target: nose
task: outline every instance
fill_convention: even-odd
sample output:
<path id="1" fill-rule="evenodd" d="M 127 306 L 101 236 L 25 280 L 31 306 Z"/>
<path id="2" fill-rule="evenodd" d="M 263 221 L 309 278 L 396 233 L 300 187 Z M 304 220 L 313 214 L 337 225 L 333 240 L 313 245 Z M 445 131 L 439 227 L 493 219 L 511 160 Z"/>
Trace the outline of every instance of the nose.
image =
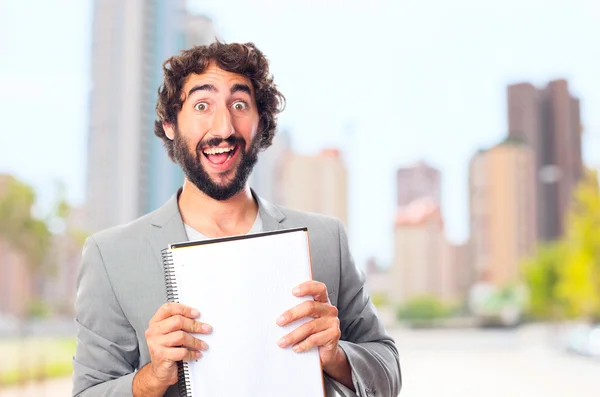
<path id="1" fill-rule="evenodd" d="M 229 110 L 225 105 L 216 110 L 213 118 L 211 127 L 210 131 L 210 135 L 219 138 L 226 139 L 235 133 L 234 128 Z"/>

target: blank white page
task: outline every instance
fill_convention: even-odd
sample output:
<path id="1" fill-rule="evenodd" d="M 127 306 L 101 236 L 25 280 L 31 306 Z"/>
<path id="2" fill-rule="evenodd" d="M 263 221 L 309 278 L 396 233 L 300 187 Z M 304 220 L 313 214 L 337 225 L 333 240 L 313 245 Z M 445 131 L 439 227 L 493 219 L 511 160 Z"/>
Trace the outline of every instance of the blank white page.
<path id="1" fill-rule="evenodd" d="M 317 347 L 305 353 L 294 353 L 290 347 L 282 349 L 275 343 L 283 336 L 310 319 L 301 320 L 284 327 L 277 326 L 276 320 L 283 312 L 312 297 L 299 298 L 292 295 L 292 288 L 312 278 L 307 230 L 294 229 L 243 236 L 245 238 L 214 242 L 208 240 L 199 244 L 172 249 L 173 259 L 179 296 L 179 302 L 199 310 L 201 314 L 198 320 L 210 324 L 213 328 L 212 335 L 194 335 L 208 342 L 209 347 L 201 359 L 190 362 L 189 367 L 192 397 L 215 396 L 282 396 L 291 397 L 324 396 L 323 377 Z"/>

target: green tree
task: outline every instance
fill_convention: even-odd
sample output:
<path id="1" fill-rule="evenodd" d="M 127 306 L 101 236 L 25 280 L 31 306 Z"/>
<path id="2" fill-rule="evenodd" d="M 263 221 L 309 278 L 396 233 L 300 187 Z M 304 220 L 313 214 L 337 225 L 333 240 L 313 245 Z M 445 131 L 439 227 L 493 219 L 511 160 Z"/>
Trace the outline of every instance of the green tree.
<path id="1" fill-rule="evenodd" d="M 572 203 L 567 217 L 564 237 L 559 241 L 540 245 L 534 257 L 524 262 L 524 275 L 529 289 L 530 311 L 533 316 L 540 318 L 587 318 L 600 322 L 600 192 L 598 186 L 598 174 L 590 170 L 586 170 L 574 193 Z"/>
<path id="2" fill-rule="evenodd" d="M 557 295 L 564 301 L 566 313 L 569 317 L 586 317 L 600 322 L 600 192 L 598 186 L 598 174 L 588 169 L 575 191 L 573 203 L 567 219 L 567 232 L 564 240 L 566 257 L 564 266 L 559 268 L 559 281 L 557 287 Z"/>
<path id="3" fill-rule="evenodd" d="M 450 311 L 441 301 L 434 297 L 430 296 L 418 296 L 410 299 L 404 304 L 398 308 L 397 317 L 400 320 L 406 320 L 414 322 L 429 321 L 439 319 L 446 317 L 450 314 Z"/>
<path id="4" fill-rule="evenodd" d="M 565 262 L 565 251 L 563 242 L 555 242 L 541 245 L 533 257 L 525 261 L 524 266 L 524 276 L 529 292 L 529 311 L 532 316 L 536 318 L 545 319 L 555 318 L 560 315 L 560 299 L 557 293 L 557 286 L 559 281 L 560 267 Z"/>
<path id="5" fill-rule="evenodd" d="M 386 293 L 380 292 L 376 292 L 372 294 L 371 295 L 371 300 L 374 306 L 379 307 L 379 308 L 387 306 L 389 303 L 389 299 Z"/>
<path id="6" fill-rule="evenodd" d="M 31 187 L 24 183 L 17 180 L 12 176 L 4 177 L 0 194 L 0 237 L 11 247 L 25 257 L 28 265 L 34 271 L 42 271 L 51 243 L 51 234 L 47 226 L 46 222 L 33 216 L 32 211 L 36 198 L 35 193 Z"/>

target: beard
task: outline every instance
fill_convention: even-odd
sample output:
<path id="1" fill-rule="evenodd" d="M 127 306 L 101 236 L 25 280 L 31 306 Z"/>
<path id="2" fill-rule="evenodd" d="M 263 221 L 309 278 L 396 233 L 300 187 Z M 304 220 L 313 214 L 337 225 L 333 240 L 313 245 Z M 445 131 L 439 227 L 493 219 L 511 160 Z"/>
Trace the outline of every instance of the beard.
<path id="1" fill-rule="evenodd" d="M 226 200 L 232 197 L 243 189 L 258 158 L 260 134 L 256 134 L 249 146 L 246 143 L 245 139 L 237 135 L 232 135 L 226 139 L 218 138 L 213 138 L 201 141 L 197 144 L 195 152 L 192 154 L 188 148 L 187 140 L 180 135 L 176 125 L 175 127 L 174 152 L 174 158 L 181 167 L 187 179 L 205 194 L 215 200 L 221 201 Z M 232 179 L 221 184 L 212 179 L 202 164 L 200 156 L 204 156 L 202 151 L 202 147 L 210 147 L 217 146 L 224 142 L 230 145 L 238 145 L 238 155 L 240 158 L 237 168 L 228 171 L 234 173 Z"/>

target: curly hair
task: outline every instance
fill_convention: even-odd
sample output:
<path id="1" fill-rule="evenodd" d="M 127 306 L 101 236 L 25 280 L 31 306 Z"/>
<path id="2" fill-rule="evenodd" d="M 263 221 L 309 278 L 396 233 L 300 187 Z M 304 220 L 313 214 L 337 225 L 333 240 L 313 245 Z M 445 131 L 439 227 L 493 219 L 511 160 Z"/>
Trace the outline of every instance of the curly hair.
<path id="1" fill-rule="evenodd" d="M 259 118 L 259 149 L 266 149 L 271 145 L 277 126 L 277 115 L 285 108 L 285 97 L 278 90 L 269 71 L 269 65 L 268 61 L 261 51 L 252 43 L 239 44 L 237 43 L 227 44 L 217 41 L 207 46 L 196 46 L 190 49 L 182 51 L 180 55 L 171 57 L 163 63 L 163 84 L 159 87 L 156 111 L 158 118 L 155 122 L 154 129 L 155 135 L 163 140 L 169 156 L 174 162 L 174 142 L 167 137 L 163 127 L 163 123 L 170 123 L 176 125 L 178 113 L 183 106 L 182 89 L 188 76 L 192 74 L 201 74 L 212 62 L 220 68 L 226 71 L 242 75 L 249 79 L 254 89 Z"/>

